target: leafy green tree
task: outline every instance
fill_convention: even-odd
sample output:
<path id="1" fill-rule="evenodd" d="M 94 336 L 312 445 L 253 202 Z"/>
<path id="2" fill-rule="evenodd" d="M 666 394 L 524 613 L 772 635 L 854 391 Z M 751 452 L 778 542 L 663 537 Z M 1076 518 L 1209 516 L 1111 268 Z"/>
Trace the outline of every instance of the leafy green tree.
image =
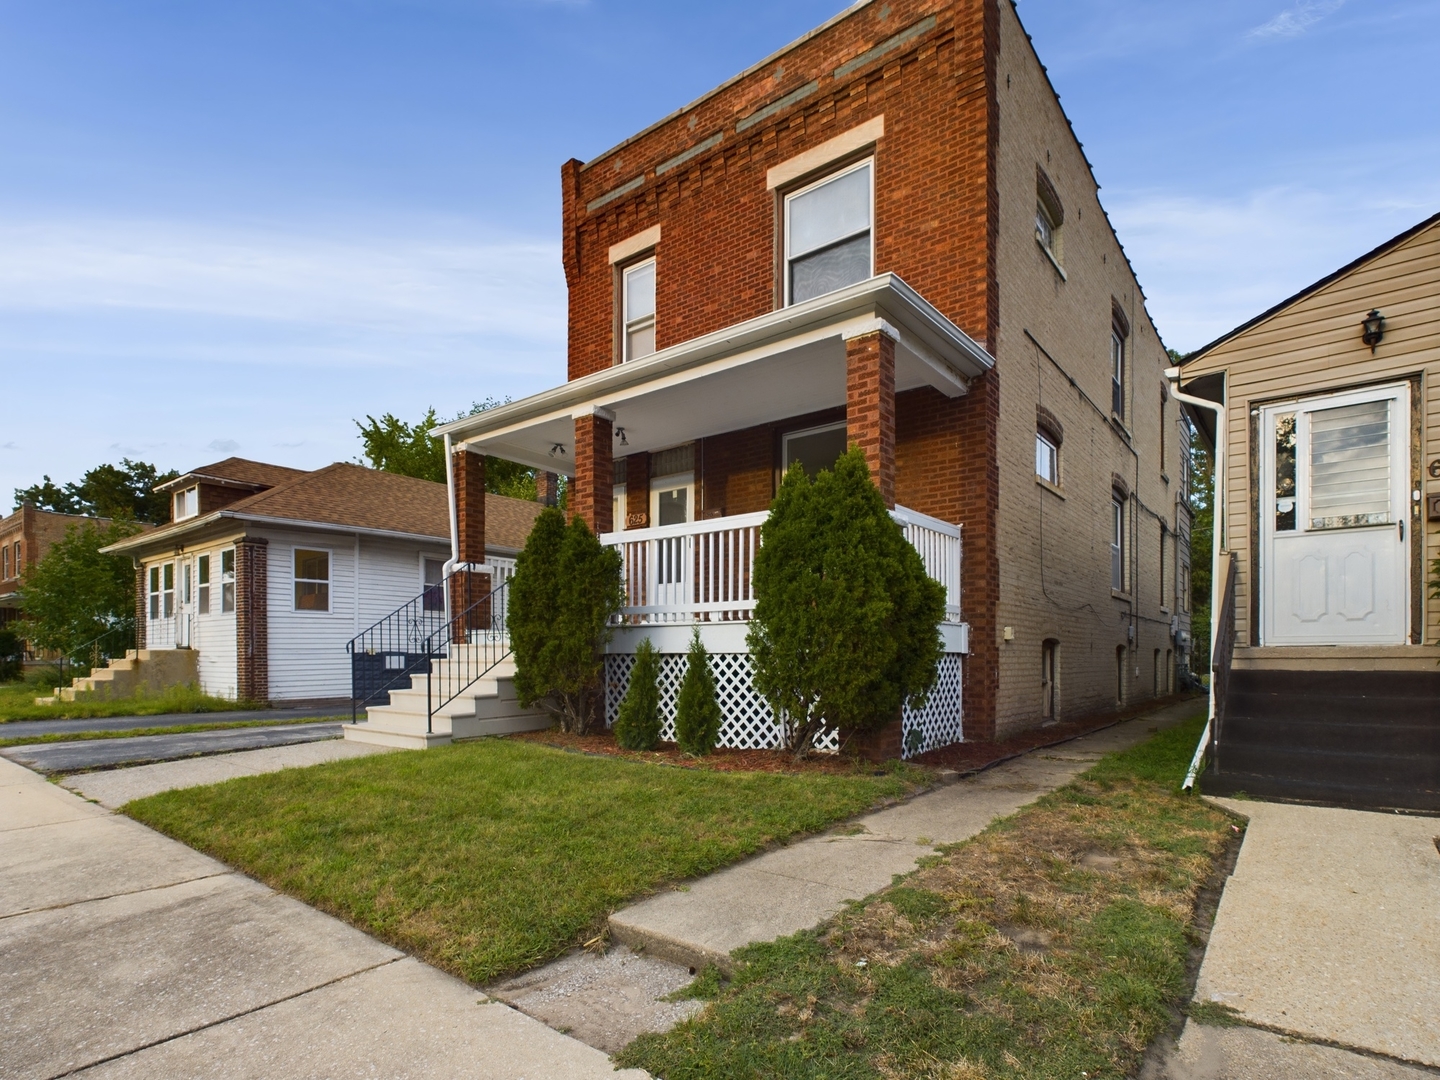
<path id="1" fill-rule="evenodd" d="M 410 424 L 387 412 L 378 419 L 367 415 L 365 424 L 356 421 L 362 443 L 364 459 L 372 468 L 440 483 L 447 482 L 443 439 L 431 435 L 432 430 L 442 422 L 432 406 L 418 422 Z M 520 464 L 486 456 L 486 490 L 492 493 L 533 501 L 537 492 L 534 472 Z M 454 419 L 481 412 L 505 403 L 489 397 L 485 402 L 475 402 L 468 413 L 462 413 Z"/>
<path id="2" fill-rule="evenodd" d="M 718 740 L 722 716 L 717 698 L 715 680 L 709 666 L 707 651 L 702 641 L 697 627 L 693 630 L 687 658 L 687 668 L 677 700 L 676 725 L 677 743 L 683 751 L 694 756 L 707 756 L 715 747 Z"/>
<path id="3" fill-rule="evenodd" d="M 594 719 L 596 694 L 603 665 L 603 649 L 611 634 L 609 620 L 623 604 L 619 552 L 603 546 L 578 516 L 566 526 L 562 511 L 551 507 L 541 513 L 518 559 L 510 587 L 508 631 L 516 665 L 515 690 L 522 706 L 539 705 L 552 713 L 566 732 L 585 733 Z"/>
<path id="4" fill-rule="evenodd" d="M 135 574 L 128 556 L 102 554 L 99 550 L 139 531 L 134 522 L 116 521 L 104 527 L 89 523 L 69 526 L 64 537 L 52 545 L 41 560 L 28 569 L 21 583 L 24 608 L 24 633 L 33 648 L 58 652 L 67 656 L 75 656 L 80 647 L 110 630 L 133 625 L 135 608 Z"/>
<path id="5" fill-rule="evenodd" d="M 659 656 L 648 638 L 644 638 L 637 648 L 635 665 L 631 673 L 629 686 L 614 726 L 614 738 L 623 749 L 643 751 L 653 750 L 658 742 L 662 724 L 659 687 L 660 665 Z"/>
<path id="6" fill-rule="evenodd" d="M 938 626 L 944 615 L 944 589 L 929 577 L 918 554 L 889 515 L 860 450 L 854 447 L 812 482 L 798 465 L 787 471 L 763 529 L 754 567 L 756 606 L 747 638 L 755 666 L 755 686 L 785 722 L 787 745 L 799 757 L 807 752 L 820 732 L 829 726 L 853 733 L 877 728 L 895 719 L 903 703 L 922 706 L 935 678 L 941 647 Z"/>
<path id="7" fill-rule="evenodd" d="M 0 628 L 0 682 L 12 681 L 21 677 L 23 670 L 23 654 L 21 641 L 12 628 L 8 627 Z"/>
<path id="8" fill-rule="evenodd" d="M 162 473 L 152 464 L 123 458 L 120 465 L 102 464 L 86 472 L 81 481 L 56 485 L 47 474 L 42 483 L 14 491 L 16 508 L 26 501 L 40 509 L 69 514 L 81 514 L 121 520 L 139 521 L 158 525 L 169 521 L 170 503 L 168 494 L 154 492 L 153 488 L 181 475 L 173 470 Z"/>
<path id="9" fill-rule="evenodd" d="M 1191 503 L 1192 508 L 1191 545 L 1191 669 L 1200 674 L 1208 674 L 1210 666 L 1211 605 L 1213 568 L 1214 484 L 1212 455 L 1197 438 L 1192 441 L 1192 480 Z"/>

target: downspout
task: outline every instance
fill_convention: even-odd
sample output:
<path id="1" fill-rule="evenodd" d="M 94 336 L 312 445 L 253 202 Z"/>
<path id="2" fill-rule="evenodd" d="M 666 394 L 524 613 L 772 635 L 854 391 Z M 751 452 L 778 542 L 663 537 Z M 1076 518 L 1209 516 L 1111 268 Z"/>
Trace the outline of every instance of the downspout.
<path id="1" fill-rule="evenodd" d="M 1215 698 L 1213 682 L 1214 651 L 1219 632 L 1220 591 L 1223 586 L 1220 573 L 1222 542 L 1224 535 L 1224 505 L 1225 449 L 1228 436 L 1225 404 L 1186 394 L 1180 388 L 1180 370 L 1179 366 L 1166 369 L 1165 375 L 1177 400 L 1213 411 L 1216 415 L 1216 434 L 1212 473 L 1212 590 L 1210 620 L 1210 652 L 1212 667 L 1212 684 L 1205 727 L 1182 786 L 1184 790 L 1191 790 L 1202 765 L 1215 720 Z"/>

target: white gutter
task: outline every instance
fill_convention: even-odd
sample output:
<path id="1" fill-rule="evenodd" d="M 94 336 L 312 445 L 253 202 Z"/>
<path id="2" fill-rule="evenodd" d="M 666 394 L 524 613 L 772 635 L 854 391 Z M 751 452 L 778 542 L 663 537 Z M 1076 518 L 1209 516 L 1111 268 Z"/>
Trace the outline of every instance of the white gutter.
<path id="1" fill-rule="evenodd" d="M 1218 639 L 1222 581 L 1220 572 L 1224 514 L 1225 445 L 1228 438 L 1226 423 L 1226 408 L 1224 404 L 1186 394 L 1180 390 L 1180 367 L 1170 367 L 1164 372 L 1176 399 L 1196 407 L 1208 409 L 1216 413 L 1216 434 L 1212 473 L 1213 481 L 1212 504 L 1212 590 L 1210 616 L 1210 651 L 1212 674 L 1206 725 L 1181 788 L 1190 791 L 1203 764 L 1215 719 L 1214 650 Z"/>
<path id="2" fill-rule="evenodd" d="M 453 606 L 451 601 L 450 580 L 453 570 L 459 559 L 458 522 L 458 511 L 456 501 L 453 462 L 452 440 L 449 432 L 445 432 L 443 437 L 446 473 L 447 495 L 447 504 L 451 541 L 451 557 L 442 568 L 442 579 L 444 590 L 445 610 L 447 614 L 453 613 Z"/>
<path id="3" fill-rule="evenodd" d="M 154 532 L 143 533 L 100 549 L 101 553 L 119 553 L 140 550 L 147 546 L 147 542 L 156 544 L 161 549 L 192 535 L 203 526 L 211 525 L 223 520 L 266 526 L 298 528 L 428 543 L 442 543 L 444 538 L 440 536 L 301 519 L 289 519 L 231 512 L 223 509 L 205 516 L 191 520 L 184 526 L 162 534 Z"/>

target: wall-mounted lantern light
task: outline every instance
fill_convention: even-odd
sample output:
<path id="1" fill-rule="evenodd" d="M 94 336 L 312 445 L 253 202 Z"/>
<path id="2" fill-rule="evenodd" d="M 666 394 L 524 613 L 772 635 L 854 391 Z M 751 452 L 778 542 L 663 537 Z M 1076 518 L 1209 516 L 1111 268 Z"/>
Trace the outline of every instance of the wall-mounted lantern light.
<path id="1" fill-rule="evenodd" d="M 566 454 L 566 449 L 564 445 L 560 443 L 553 444 L 549 452 L 549 457 L 564 457 Z"/>
<path id="2" fill-rule="evenodd" d="M 628 446 L 628 441 L 626 435 L 626 431 L 624 427 L 616 427 L 614 430 L 614 436 L 619 438 L 621 446 Z"/>
<path id="3" fill-rule="evenodd" d="M 1363 340 L 1366 345 L 1370 346 L 1373 354 L 1379 343 L 1383 340 L 1385 319 L 1377 309 L 1372 309 L 1363 321 Z"/>

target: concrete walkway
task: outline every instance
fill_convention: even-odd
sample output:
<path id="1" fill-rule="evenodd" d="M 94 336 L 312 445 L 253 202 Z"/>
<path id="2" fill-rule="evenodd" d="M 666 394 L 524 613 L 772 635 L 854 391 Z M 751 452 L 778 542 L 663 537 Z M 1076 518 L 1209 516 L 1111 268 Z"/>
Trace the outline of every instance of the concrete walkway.
<path id="1" fill-rule="evenodd" d="M 583 1078 L 644 1077 L 642 1072 L 615 1074 L 606 1056 L 335 920 L 282 895 L 128 819 L 117 817 L 9 761 L 0 761 L 0 1069 L 7 1078 L 204 1076 L 225 1078 L 356 1077 Z"/>
<path id="2" fill-rule="evenodd" d="M 1238 1011 L 1246 1022 L 1298 1037 L 1440 1068 L 1440 838 L 1440 819 L 1240 800 L 1215 800 L 1250 821 L 1235 871 L 1224 891 L 1197 984 L 1196 1000 L 1220 1002 Z M 1270 1075 L 1307 1075 L 1303 1071 Z"/>
<path id="3" fill-rule="evenodd" d="M 258 721 L 269 721 L 278 724 L 307 719 L 349 720 L 349 710 L 333 707 L 316 709 L 275 709 L 111 717 L 40 720 L 0 721 L 0 738 L 18 738 L 39 735 L 99 731 L 124 731 L 147 728 Z"/>
<path id="4" fill-rule="evenodd" d="M 41 772 L 58 773 L 184 758 L 340 738 L 342 733 L 340 723 L 303 723 L 273 727 L 261 727 L 22 745 L 0 750 L 0 755 Z"/>
<path id="5" fill-rule="evenodd" d="M 1199 713 L 1204 705 L 1192 699 L 1048 750 L 1039 750 L 896 807 L 874 813 L 836 832 L 775 850 L 690 884 L 686 889 L 661 894 L 616 912 L 609 921 L 614 939 L 682 965 L 699 967 L 708 962 L 728 971 L 731 951 L 749 943 L 773 940 L 817 925 L 840 911 L 847 900 L 863 898 L 890 884 L 894 875 L 913 871 L 918 858 L 933 853 L 937 845 L 959 842 L 1074 778 L 1106 754 L 1138 744 L 1155 732 Z"/>

